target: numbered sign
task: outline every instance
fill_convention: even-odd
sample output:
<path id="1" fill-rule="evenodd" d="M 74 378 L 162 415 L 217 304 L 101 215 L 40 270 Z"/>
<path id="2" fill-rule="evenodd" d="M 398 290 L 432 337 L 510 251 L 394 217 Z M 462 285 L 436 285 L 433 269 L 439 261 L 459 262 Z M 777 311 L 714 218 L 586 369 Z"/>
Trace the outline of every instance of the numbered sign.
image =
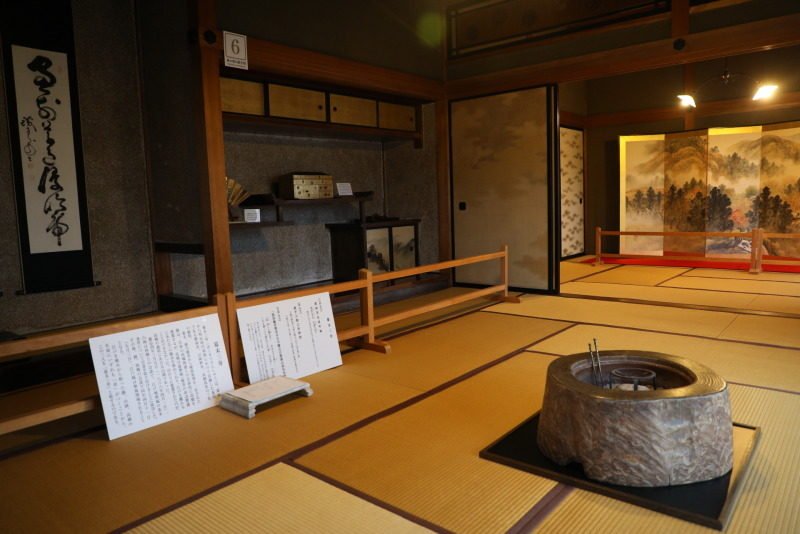
<path id="1" fill-rule="evenodd" d="M 247 45 L 247 37 L 244 35 L 223 31 L 224 41 L 224 66 L 238 68 L 248 70 Z"/>

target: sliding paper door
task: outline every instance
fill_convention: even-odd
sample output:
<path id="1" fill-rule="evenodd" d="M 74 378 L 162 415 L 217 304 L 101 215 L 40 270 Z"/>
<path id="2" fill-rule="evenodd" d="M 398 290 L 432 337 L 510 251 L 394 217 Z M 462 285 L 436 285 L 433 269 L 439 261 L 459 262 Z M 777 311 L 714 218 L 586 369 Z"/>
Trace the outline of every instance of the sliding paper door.
<path id="1" fill-rule="evenodd" d="M 554 228 L 552 215 L 558 211 L 552 169 L 558 166 L 551 153 L 554 148 L 552 114 L 548 112 L 553 100 L 550 88 L 538 88 L 458 101 L 451 103 L 451 132 L 452 154 L 454 255 L 458 258 L 496 251 L 505 243 L 509 246 L 509 284 L 522 289 L 554 290 L 560 244 L 558 228 Z M 455 282 L 482 285 L 494 284 L 499 281 L 499 269 L 496 262 L 473 265 L 457 269 Z"/>

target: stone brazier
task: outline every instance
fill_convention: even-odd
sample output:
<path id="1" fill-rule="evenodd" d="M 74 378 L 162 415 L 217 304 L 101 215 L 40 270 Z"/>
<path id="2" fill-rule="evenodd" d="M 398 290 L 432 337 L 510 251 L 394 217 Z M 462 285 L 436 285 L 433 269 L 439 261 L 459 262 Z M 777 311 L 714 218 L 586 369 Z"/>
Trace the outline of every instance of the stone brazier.
<path id="1" fill-rule="evenodd" d="M 575 461 L 581 464 L 588 478 L 607 483 L 628 486 L 651 487 L 687 484 L 717 478 L 731 470 L 733 437 L 727 383 L 709 368 L 685 358 L 641 351 L 600 351 L 603 381 L 607 386 L 613 371 L 644 370 L 655 372 L 655 389 L 636 386 L 637 390 L 613 389 L 593 384 L 592 364 L 587 353 L 556 359 L 548 368 L 544 401 L 538 424 L 538 445 L 542 453 L 561 466 Z"/>

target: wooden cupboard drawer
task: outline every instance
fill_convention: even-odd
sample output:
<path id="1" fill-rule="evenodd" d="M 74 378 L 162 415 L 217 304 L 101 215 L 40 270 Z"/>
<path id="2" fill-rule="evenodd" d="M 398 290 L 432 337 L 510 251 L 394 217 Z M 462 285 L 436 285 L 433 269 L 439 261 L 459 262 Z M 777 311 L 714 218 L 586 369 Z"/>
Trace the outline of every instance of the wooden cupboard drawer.
<path id="1" fill-rule="evenodd" d="M 223 112 L 229 112 L 263 116 L 265 113 L 263 83 L 247 81 L 222 77 L 220 80 L 221 102 Z"/>
<path id="2" fill-rule="evenodd" d="M 326 121 L 325 96 L 324 92 L 273 84 L 269 84 L 268 88 L 270 116 L 308 120 L 321 121 Z"/>
<path id="3" fill-rule="evenodd" d="M 334 123 L 367 126 L 373 127 L 377 126 L 377 104 L 375 100 L 335 94 L 330 94 L 330 121 Z"/>
<path id="4" fill-rule="evenodd" d="M 416 109 L 414 106 L 393 104 L 385 102 L 379 102 L 379 128 L 402 130 L 416 130 Z"/>

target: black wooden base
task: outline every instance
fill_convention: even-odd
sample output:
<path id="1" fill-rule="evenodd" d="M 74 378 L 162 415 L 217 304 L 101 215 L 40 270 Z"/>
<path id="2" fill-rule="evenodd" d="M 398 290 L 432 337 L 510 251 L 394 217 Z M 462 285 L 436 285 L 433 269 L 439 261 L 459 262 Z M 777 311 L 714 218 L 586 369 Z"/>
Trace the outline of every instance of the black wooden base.
<path id="1" fill-rule="evenodd" d="M 708 481 L 685 485 L 654 488 L 643 488 L 612 485 L 592 480 L 586 477 L 580 464 L 557 465 L 542 454 L 537 445 L 538 413 L 480 452 L 480 457 L 529 472 L 573 486 L 604 495 L 719 530 L 723 529 L 732 510 L 733 498 L 757 441 L 759 429 L 737 424 L 733 426 L 750 432 L 734 432 L 734 469 L 724 476 Z"/>

